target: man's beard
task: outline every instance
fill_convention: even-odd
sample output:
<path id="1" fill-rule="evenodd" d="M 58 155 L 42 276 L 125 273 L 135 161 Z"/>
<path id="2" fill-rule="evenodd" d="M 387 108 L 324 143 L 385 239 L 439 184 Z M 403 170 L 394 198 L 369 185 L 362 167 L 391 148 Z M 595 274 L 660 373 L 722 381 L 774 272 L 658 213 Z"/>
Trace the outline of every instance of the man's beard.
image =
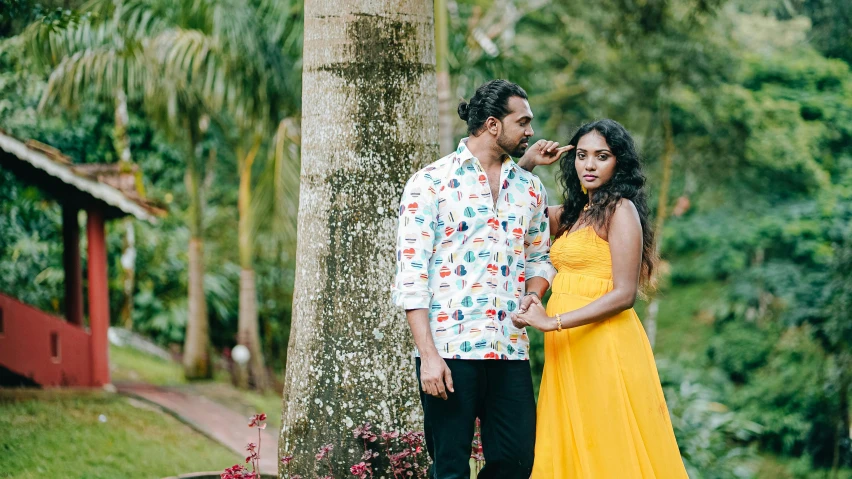
<path id="1" fill-rule="evenodd" d="M 518 158 L 522 157 L 526 150 L 528 146 L 528 140 L 525 136 L 520 142 L 516 143 L 511 143 L 501 132 L 501 136 L 498 138 L 497 143 L 507 154 L 514 158 Z"/>

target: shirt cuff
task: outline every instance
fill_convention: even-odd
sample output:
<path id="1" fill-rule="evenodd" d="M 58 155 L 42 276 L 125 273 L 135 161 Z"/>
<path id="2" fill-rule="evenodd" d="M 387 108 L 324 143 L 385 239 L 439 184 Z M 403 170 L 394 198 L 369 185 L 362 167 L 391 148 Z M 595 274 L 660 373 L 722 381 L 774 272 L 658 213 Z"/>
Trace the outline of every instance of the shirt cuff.
<path id="1" fill-rule="evenodd" d="M 394 288 L 392 292 L 392 300 L 395 305 L 405 310 L 422 309 L 429 309 L 431 305 L 432 295 L 429 291 L 405 291 Z"/>
<path id="2" fill-rule="evenodd" d="M 547 280 L 550 285 L 553 285 L 553 280 L 557 272 L 550 262 L 543 264 L 528 264 L 528 265 L 525 271 L 525 277 L 527 281 L 533 277 L 541 277 Z"/>

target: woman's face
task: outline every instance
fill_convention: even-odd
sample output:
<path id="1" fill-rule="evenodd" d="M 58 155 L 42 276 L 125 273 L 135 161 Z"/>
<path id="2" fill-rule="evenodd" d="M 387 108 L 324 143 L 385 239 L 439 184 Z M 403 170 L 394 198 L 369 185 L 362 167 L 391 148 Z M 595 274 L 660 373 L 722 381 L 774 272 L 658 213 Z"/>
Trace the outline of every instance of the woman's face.
<path id="1" fill-rule="evenodd" d="M 580 138 L 576 149 L 575 166 L 581 185 L 589 191 L 593 191 L 607 183 L 615 175 L 616 160 L 604 138 L 601 134 L 593 130 Z"/>

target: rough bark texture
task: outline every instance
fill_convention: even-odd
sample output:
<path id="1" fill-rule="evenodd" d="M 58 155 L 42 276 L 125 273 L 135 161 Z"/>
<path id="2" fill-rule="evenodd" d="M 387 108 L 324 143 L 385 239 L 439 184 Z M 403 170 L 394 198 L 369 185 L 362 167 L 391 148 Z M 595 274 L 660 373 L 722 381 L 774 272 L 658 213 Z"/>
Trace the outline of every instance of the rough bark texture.
<path id="1" fill-rule="evenodd" d="M 308 0 L 305 4 L 302 162 L 296 283 L 284 395 L 279 453 L 296 455 L 291 471 L 311 478 L 318 469 L 314 455 L 322 444 L 334 444 L 332 456 L 336 477 L 348 476 L 348 466 L 357 462 L 363 448 L 352 439 L 351 427 L 366 421 L 385 429 L 419 428 L 421 416 L 414 376 L 410 334 L 403 313 L 391 304 L 389 290 L 395 269 L 395 236 L 399 199 L 405 183 L 416 168 L 437 159 L 437 117 L 431 0 Z"/>

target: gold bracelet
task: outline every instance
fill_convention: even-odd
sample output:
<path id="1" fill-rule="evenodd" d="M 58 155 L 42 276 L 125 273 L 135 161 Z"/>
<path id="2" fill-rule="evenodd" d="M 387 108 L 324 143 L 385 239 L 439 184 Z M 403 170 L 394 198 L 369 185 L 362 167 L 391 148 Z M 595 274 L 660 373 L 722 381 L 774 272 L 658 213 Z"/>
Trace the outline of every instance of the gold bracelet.
<path id="1" fill-rule="evenodd" d="M 559 313 L 556 314 L 557 327 L 556 331 L 558 332 L 562 331 L 562 321 Z"/>

